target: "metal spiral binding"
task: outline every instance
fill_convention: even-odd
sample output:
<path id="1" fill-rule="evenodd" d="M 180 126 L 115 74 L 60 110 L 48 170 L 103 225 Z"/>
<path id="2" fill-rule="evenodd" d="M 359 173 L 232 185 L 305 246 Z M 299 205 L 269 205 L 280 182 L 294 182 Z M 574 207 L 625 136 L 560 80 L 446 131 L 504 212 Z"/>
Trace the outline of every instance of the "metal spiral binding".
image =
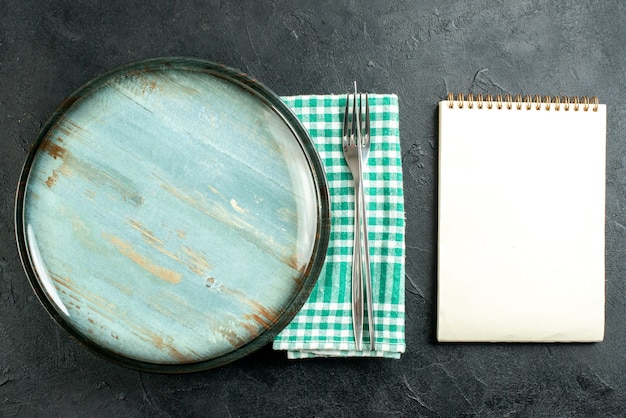
<path id="1" fill-rule="evenodd" d="M 479 110 L 484 108 L 491 109 L 495 108 L 500 109 L 505 108 L 509 110 L 514 108 L 520 110 L 524 108 L 528 110 L 534 109 L 539 110 L 543 109 L 548 111 L 552 109 L 559 112 L 562 108 L 565 111 L 577 111 L 582 110 L 586 112 L 590 109 L 595 112 L 598 112 L 599 101 L 597 96 L 593 96 L 590 100 L 587 96 L 578 97 L 558 96 L 553 97 L 536 95 L 532 97 L 529 95 L 522 96 L 518 95 L 513 96 L 509 94 L 505 95 L 504 98 L 500 94 L 495 96 L 478 94 L 475 98 L 470 92 L 466 97 L 462 94 L 458 94 L 455 101 L 453 93 L 448 93 L 448 107 L 453 108 L 455 103 L 460 110 L 466 106 L 471 110 L 476 106 Z"/>

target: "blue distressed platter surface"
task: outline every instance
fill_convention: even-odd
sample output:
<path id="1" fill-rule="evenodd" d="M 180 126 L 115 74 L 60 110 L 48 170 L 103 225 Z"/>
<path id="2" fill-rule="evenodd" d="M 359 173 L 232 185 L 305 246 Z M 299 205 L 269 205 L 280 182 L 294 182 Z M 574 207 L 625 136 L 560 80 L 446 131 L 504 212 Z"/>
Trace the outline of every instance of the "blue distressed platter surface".
<path id="1" fill-rule="evenodd" d="M 68 99 L 49 121 L 25 165 L 18 193 L 16 215 L 18 241 L 24 266 L 40 299 L 61 325 L 90 348 L 128 366 L 159 371 L 185 371 L 211 367 L 236 359 L 267 343 L 294 316 L 312 289 L 322 264 L 328 238 L 328 199 L 323 171 L 308 135 L 279 98 L 254 80 L 231 69 L 203 61 L 184 59 L 157 59 L 129 65 L 93 80 Z"/>

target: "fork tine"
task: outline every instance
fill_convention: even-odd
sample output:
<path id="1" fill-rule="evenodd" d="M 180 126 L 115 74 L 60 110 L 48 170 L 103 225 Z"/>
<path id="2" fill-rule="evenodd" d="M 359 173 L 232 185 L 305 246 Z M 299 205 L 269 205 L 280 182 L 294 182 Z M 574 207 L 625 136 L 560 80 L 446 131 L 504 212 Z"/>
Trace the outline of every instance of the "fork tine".
<path id="1" fill-rule="evenodd" d="M 364 122 L 362 118 L 362 94 L 359 94 L 359 106 L 358 113 L 359 117 L 358 138 L 358 145 L 362 147 L 363 122 Z"/>
<path id="2" fill-rule="evenodd" d="M 354 83 L 354 90 L 352 116 L 352 132 L 353 138 L 351 138 L 351 144 L 358 144 L 360 136 L 360 112 L 361 111 L 357 112 L 357 85 L 355 80 Z"/>
<path id="3" fill-rule="evenodd" d="M 349 121 L 350 117 L 350 111 L 349 113 L 350 105 L 349 107 L 350 99 L 350 95 L 349 92 L 346 96 L 346 103 L 345 107 L 343 125 L 342 136 L 344 144 L 345 145 L 346 140 L 350 134 L 351 128 Z"/>
<path id="4" fill-rule="evenodd" d="M 369 143 L 370 139 L 370 117 L 369 104 L 368 93 L 365 93 L 365 117 L 363 133 L 366 142 Z"/>

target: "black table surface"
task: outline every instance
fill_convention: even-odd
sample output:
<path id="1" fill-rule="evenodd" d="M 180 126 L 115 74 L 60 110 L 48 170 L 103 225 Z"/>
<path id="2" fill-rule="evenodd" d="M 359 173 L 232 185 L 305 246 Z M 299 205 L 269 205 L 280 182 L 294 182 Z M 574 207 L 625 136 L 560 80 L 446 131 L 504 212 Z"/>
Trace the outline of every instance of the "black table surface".
<path id="1" fill-rule="evenodd" d="M 463 416 L 606 416 L 626 414 L 626 242 L 626 147 L 625 143 L 626 89 L 626 3 L 617 0 L 597 2 L 487 1 L 309 1 L 74 1 L 4 0 L 0 2 L 0 240 L 0 416 Z M 346 93 L 355 79 L 365 91 L 398 94 L 406 208 L 406 328 L 407 350 L 400 360 L 372 359 L 287 360 L 285 354 L 266 347 L 248 357 L 218 369 L 183 375 L 146 374 L 114 365 L 77 345 L 47 314 L 35 296 L 22 269 L 15 243 L 13 216 L 15 190 L 22 164 L 42 125 L 67 95 L 94 76 L 125 63 L 159 56 L 191 56 L 219 62 L 251 74 L 280 95 Z M 606 340 L 592 344 L 438 344 L 435 339 L 438 120 L 437 104 L 449 92 L 597 96 L 608 105 L 606 231 Z"/>

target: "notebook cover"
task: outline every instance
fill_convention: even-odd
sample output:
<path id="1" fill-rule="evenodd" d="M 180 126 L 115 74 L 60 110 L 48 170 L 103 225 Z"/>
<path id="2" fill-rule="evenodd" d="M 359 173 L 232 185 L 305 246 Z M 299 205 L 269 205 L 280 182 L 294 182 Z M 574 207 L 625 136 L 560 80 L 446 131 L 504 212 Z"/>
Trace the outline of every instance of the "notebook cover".
<path id="1" fill-rule="evenodd" d="M 596 110 L 546 109 L 488 106 L 459 107 L 457 102 L 440 102 L 438 266 L 438 310 L 437 337 L 439 341 L 508 341 L 512 342 L 601 341 L 604 333 L 605 168 L 606 152 L 606 105 L 599 105 Z"/>

